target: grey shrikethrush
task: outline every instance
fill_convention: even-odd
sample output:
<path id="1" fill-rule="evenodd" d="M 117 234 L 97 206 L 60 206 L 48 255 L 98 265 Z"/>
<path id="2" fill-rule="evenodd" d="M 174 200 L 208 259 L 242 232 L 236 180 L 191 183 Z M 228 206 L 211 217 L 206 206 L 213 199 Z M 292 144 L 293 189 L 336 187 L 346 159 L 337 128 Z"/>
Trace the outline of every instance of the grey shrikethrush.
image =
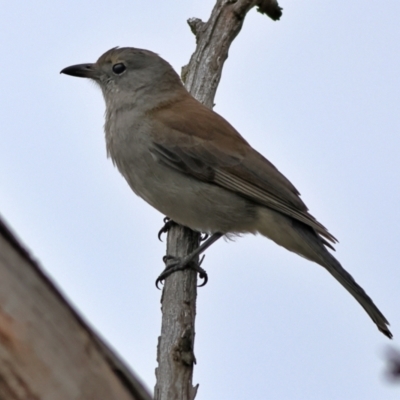
<path id="1" fill-rule="evenodd" d="M 260 233 L 286 249 L 322 266 L 343 285 L 365 310 L 383 334 L 391 338 L 388 321 L 365 292 L 327 249 L 337 241 L 308 211 L 295 187 L 270 162 L 254 149 L 248 143 L 226 120 L 191 96 L 170 64 L 153 52 L 134 48 L 113 48 L 101 56 L 96 63 L 75 65 L 65 68 L 61 72 L 72 76 L 90 78 L 100 86 L 106 103 L 105 132 L 107 152 L 134 192 L 159 211 L 176 222 L 197 231 L 213 234 L 196 254 L 202 252 L 214 241 L 226 234 Z"/>

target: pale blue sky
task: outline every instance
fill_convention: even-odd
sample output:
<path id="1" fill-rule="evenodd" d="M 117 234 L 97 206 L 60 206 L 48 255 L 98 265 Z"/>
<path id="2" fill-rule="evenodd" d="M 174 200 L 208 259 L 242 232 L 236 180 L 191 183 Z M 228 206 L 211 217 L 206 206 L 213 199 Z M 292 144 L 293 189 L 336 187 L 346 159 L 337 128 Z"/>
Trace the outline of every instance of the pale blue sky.
<path id="1" fill-rule="evenodd" d="M 196 43 L 185 21 L 192 16 L 207 18 L 215 1 L 54 0 L 56 1 L 8 2 L 2 3 L 0 45 L 2 60 L 0 175 L 0 212 L 43 266 L 81 312 L 153 390 L 157 340 L 160 330 L 160 293 L 153 284 L 161 269 L 165 246 L 156 239 L 164 217 L 133 194 L 106 156 L 103 129 L 104 106 L 100 91 L 87 81 L 59 75 L 61 68 L 74 64 L 93 61 L 114 45 L 147 48 L 167 59 L 178 71 L 188 60 Z M 231 49 L 217 94 L 216 109 L 295 184 L 311 211 L 340 241 L 335 255 L 372 298 L 391 323 L 395 346 L 400 336 L 400 210 L 400 107 L 399 1 L 381 3 L 356 0 L 334 2 L 285 0 L 282 20 L 276 23 L 252 10 Z M 196 400 L 263 399 L 361 399 L 366 400 L 399 399 L 400 387 L 389 385 L 383 377 L 383 354 L 390 341 L 382 335 L 354 299 L 322 268 L 293 255 L 263 238 L 250 236 L 231 242 L 218 242 L 207 253 L 204 265 L 209 274 L 209 285 L 199 290 L 195 351 L 197 359 L 194 382 L 201 384 Z"/>

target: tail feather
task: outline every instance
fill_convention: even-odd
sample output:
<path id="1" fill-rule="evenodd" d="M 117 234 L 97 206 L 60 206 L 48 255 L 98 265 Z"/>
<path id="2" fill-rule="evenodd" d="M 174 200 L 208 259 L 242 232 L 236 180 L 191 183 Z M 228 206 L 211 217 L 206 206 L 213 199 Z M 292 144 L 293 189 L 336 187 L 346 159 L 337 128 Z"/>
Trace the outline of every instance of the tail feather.
<path id="1" fill-rule="evenodd" d="M 314 253 L 312 260 L 325 267 L 330 274 L 353 296 L 364 309 L 379 329 L 384 335 L 391 339 L 393 335 L 388 328 L 389 323 L 385 317 L 364 290 L 354 279 L 341 265 L 331 253 L 325 247 L 321 239 L 317 234 L 307 227 L 300 227 L 302 235 L 307 243 L 311 252 L 307 252 L 307 256 Z"/>
<path id="2" fill-rule="evenodd" d="M 326 248 L 326 246 L 332 247 L 325 239 L 318 235 L 313 228 L 301 222 L 272 210 L 261 206 L 258 211 L 260 217 L 257 231 L 272 240 L 279 245 L 310 260 L 315 262 L 327 269 L 330 273 L 358 302 L 364 309 L 377 326 L 380 331 L 389 338 L 392 338 L 392 334 L 388 328 L 389 323 L 371 299 L 366 293 L 356 282 L 353 278 L 341 265 Z"/>
<path id="3" fill-rule="evenodd" d="M 355 280 L 341 265 L 331 254 L 327 252 L 330 257 L 325 257 L 326 259 L 331 258 L 323 265 L 340 284 L 347 289 L 350 294 L 355 298 L 364 309 L 377 326 L 380 331 L 389 338 L 392 338 L 392 334 L 388 328 L 389 323 L 387 320 L 361 286 L 359 286 Z"/>

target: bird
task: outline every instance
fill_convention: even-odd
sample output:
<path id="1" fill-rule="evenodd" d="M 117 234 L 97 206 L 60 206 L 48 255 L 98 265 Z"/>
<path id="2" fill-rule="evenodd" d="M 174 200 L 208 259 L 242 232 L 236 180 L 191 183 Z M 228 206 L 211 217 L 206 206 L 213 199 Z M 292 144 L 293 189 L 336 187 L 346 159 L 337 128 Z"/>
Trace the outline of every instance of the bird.
<path id="1" fill-rule="evenodd" d="M 195 99 L 185 88 L 179 76 L 168 62 L 152 51 L 129 47 L 115 47 L 106 52 L 94 63 L 71 65 L 60 72 L 72 76 L 92 79 L 101 88 L 106 107 L 104 128 L 107 154 L 129 185 L 133 192 L 173 221 L 196 231 L 211 234 L 210 238 L 186 259 L 173 265 L 172 270 L 179 269 L 221 237 L 249 233 L 262 235 L 288 250 L 322 266 L 355 298 L 383 334 L 392 339 L 388 321 L 364 290 L 344 268 L 328 249 L 334 250 L 333 245 L 338 241 L 319 221 L 310 214 L 297 189 L 275 166 L 249 144 L 237 130 L 221 116 Z"/>

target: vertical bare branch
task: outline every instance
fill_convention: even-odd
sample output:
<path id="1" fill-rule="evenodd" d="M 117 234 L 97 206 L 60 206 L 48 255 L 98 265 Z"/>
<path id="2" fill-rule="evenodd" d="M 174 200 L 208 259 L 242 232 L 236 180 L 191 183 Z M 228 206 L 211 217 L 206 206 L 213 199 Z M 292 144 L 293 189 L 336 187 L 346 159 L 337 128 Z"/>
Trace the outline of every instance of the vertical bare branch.
<path id="1" fill-rule="evenodd" d="M 192 270 L 185 270 L 173 274 L 166 279 L 161 300 L 162 306 L 162 327 L 157 350 L 158 367 L 156 373 L 155 400 L 194 400 L 199 385 L 192 387 L 193 366 L 196 361 L 194 354 L 195 322 L 197 287 L 197 273 Z M 188 24 L 195 35 L 197 45 L 188 65 L 182 68 L 182 78 L 187 88 L 194 97 L 207 106 L 212 108 L 216 92 L 221 76 L 224 63 L 228 56 L 228 52 L 231 44 L 241 29 L 245 16 L 250 9 L 257 5 L 259 12 L 266 14 L 276 21 L 281 15 L 281 9 L 275 0 L 217 0 L 209 20 L 205 23 L 198 19 L 194 18 L 188 20 Z M 194 232 L 187 228 L 177 225 L 169 230 L 167 242 L 167 255 L 184 257 L 198 247 L 200 238 L 198 233 Z"/>
<path id="2" fill-rule="evenodd" d="M 193 366 L 195 362 L 194 349 L 194 332 L 196 308 L 197 286 L 197 275 L 193 270 L 185 270 L 174 273 L 165 280 L 161 301 L 162 305 L 162 326 L 158 344 L 157 355 L 158 367 L 156 371 L 157 382 L 155 389 L 155 400 L 162 400 L 179 399 L 186 400 L 191 400 L 195 398 L 198 386 L 192 387 Z M 173 225 L 168 234 L 167 247 L 167 255 L 183 257 L 197 248 L 199 243 L 199 234 L 181 226 Z"/>
<path id="3" fill-rule="evenodd" d="M 228 56 L 230 45 L 241 30 L 245 17 L 248 12 L 252 7 L 257 6 L 259 12 L 268 14 L 273 19 L 278 19 L 281 15 L 281 9 L 275 0 L 266 0 L 262 1 L 248 0 L 218 0 L 214 8 L 208 21 L 204 23 L 200 20 L 196 18 L 189 19 L 188 23 L 196 37 L 197 46 L 195 51 L 191 57 L 189 64 L 182 69 L 182 77 L 186 87 L 195 98 L 212 109 L 216 92 L 221 76 L 224 63 Z"/>

